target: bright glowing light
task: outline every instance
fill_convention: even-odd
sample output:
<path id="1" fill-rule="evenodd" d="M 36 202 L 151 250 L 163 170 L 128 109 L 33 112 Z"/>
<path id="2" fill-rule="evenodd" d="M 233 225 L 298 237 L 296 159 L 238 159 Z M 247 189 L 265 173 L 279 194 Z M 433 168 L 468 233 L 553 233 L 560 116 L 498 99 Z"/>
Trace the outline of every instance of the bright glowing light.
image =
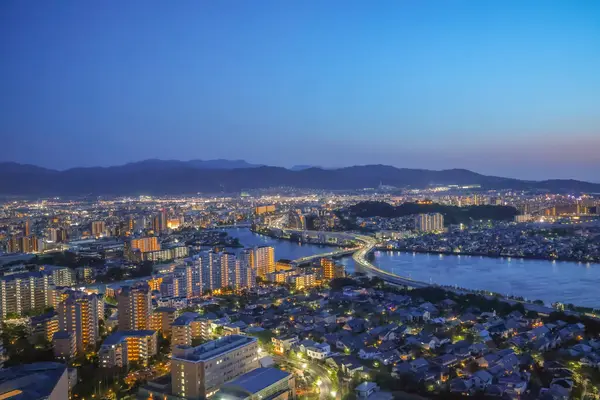
<path id="1" fill-rule="evenodd" d="M 332 397 L 336 397 L 337 393 L 336 391 L 331 391 L 331 395 Z"/>
<path id="2" fill-rule="evenodd" d="M 303 369 L 306 369 L 307 367 L 307 363 L 303 363 L 302 366 Z"/>

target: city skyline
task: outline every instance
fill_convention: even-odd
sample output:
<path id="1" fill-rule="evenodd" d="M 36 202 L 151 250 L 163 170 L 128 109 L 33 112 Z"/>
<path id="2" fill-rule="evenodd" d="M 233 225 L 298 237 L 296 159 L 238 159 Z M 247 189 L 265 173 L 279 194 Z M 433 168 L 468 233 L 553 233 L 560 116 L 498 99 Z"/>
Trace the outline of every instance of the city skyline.
<path id="1" fill-rule="evenodd" d="M 599 5 L 594 2 L 467 2 L 459 5 L 435 1 L 417 3 L 377 2 L 282 3 L 266 1 L 235 5 L 183 2 L 177 5 L 155 2 L 153 7 L 134 1 L 123 4 L 46 3 L 33 8 L 19 2 L 2 3 L 0 53 L 5 61 L 0 67 L 4 95 L 0 103 L 0 134 L 3 138 L 2 160 L 59 168 L 116 165 L 149 158 L 172 159 L 244 159 L 250 162 L 284 166 L 302 164 L 336 167 L 361 164 L 386 164 L 401 167 L 434 169 L 465 168 L 487 174 L 531 179 L 568 178 L 598 181 L 594 172 L 599 167 L 600 119 L 596 106 L 600 101 L 600 51 Z"/>

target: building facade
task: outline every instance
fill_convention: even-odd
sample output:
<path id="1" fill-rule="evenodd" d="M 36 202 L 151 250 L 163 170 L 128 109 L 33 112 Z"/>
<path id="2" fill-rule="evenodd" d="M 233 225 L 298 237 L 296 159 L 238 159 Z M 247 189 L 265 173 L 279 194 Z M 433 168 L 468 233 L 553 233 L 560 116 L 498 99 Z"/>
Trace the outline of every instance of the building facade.
<path id="1" fill-rule="evenodd" d="M 231 335 L 196 347 L 186 346 L 176 346 L 173 350 L 171 366 L 172 394 L 188 399 L 198 399 L 210 397 L 217 392 L 224 383 L 259 367 L 258 356 L 258 343 L 256 338 L 238 335 Z"/>

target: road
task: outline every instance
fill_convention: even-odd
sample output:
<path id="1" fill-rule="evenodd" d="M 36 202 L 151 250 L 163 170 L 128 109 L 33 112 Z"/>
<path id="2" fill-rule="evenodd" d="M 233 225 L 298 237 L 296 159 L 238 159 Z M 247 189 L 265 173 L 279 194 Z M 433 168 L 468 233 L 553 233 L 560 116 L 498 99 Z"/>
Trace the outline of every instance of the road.
<path id="1" fill-rule="evenodd" d="M 319 399 L 332 399 L 332 393 L 334 389 L 333 383 L 326 368 L 313 362 L 307 361 L 301 361 L 278 355 L 274 355 L 270 355 L 276 363 L 284 364 L 282 363 L 288 364 L 295 368 L 303 371 L 311 376 L 316 382 L 320 381 L 319 390 Z M 336 398 L 340 396 L 340 394 L 336 392 Z"/>
<path id="2" fill-rule="evenodd" d="M 382 270 L 371 263 L 365 257 L 373 250 L 377 243 L 376 239 L 368 236 L 360 235 L 355 235 L 355 239 L 362 242 L 363 246 L 353 254 L 354 261 L 362 267 L 369 271 L 369 273 L 380 278 L 389 283 L 417 288 L 432 286 L 425 282 L 417 281 L 409 278 L 396 275 L 386 271 Z"/>

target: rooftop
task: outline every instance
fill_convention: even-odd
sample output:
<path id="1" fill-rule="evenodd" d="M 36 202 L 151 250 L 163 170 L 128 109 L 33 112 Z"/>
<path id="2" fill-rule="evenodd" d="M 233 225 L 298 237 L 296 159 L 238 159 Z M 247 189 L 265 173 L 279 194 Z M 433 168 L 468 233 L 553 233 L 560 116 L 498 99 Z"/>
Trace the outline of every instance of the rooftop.
<path id="1" fill-rule="evenodd" d="M 45 399 L 49 397 L 66 371 L 66 364 L 50 362 L 39 362 L 37 363 L 16 366 L 2 370 L 0 374 L 0 398 L 9 398 L 12 400 L 26 400 Z"/>
<path id="2" fill-rule="evenodd" d="M 231 381 L 223 385 L 221 389 L 224 392 L 234 391 L 236 392 L 241 391 L 251 395 L 255 394 L 284 379 L 288 379 L 291 374 L 276 368 L 258 368 L 242 375 Z"/>
<path id="3" fill-rule="evenodd" d="M 208 360 L 238 348 L 257 342 L 257 339 L 253 337 L 241 335 L 229 335 L 213 341 L 194 347 L 183 345 L 176 346 L 173 355 L 173 359 L 177 359 L 182 360 L 198 362 Z"/>
<path id="4" fill-rule="evenodd" d="M 137 336 L 150 336 L 156 333 L 154 330 L 127 330 L 125 331 L 118 331 L 112 334 L 105 339 L 102 345 L 114 345 L 118 344 L 123 341 L 126 337 Z"/>

